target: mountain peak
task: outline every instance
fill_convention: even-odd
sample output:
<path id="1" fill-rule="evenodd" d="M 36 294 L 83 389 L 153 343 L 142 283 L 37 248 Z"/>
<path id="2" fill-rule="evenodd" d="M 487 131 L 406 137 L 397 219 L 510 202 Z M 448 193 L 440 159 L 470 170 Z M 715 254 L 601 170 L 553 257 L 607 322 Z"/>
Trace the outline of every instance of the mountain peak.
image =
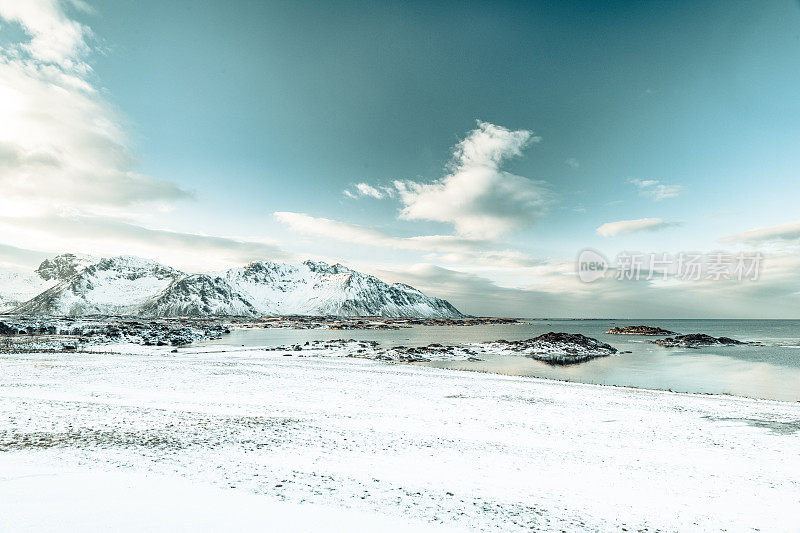
<path id="1" fill-rule="evenodd" d="M 180 271 L 152 260 L 130 255 L 121 255 L 102 259 L 90 266 L 100 270 L 135 271 L 147 270 L 148 271 L 160 272 L 167 275 L 180 274 Z"/>
<path id="2" fill-rule="evenodd" d="M 63 281 L 72 277 L 85 267 L 98 260 L 90 256 L 65 253 L 56 256 L 51 259 L 45 259 L 35 271 L 44 280 L 52 280 Z"/>
<path id="3" fill-rule="evenodd" d="M 331 265 L 323 261 L 306 260 L 302 263 L 305 265 L 313 272 L 324 274 L 352 273 L 352 270 L 338 263 Z"/>

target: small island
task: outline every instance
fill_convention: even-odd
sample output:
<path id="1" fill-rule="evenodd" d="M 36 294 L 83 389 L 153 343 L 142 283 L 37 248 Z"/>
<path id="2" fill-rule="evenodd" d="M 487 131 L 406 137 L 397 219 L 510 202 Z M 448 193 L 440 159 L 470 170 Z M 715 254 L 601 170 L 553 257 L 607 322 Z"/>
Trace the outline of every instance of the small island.
<path id="1" fill-rule="evenodd" d="M 697 348 L 709 346 L 725 346 L 751 344 L 745 342 L 726 337 L 715 337 L 705 334 L 697 334 L 680 335 L 673 337 L 651 341 L 651 343 L 660 345 L 664 347 Z"/>
<path id="2" fill-rule="evenodd" d="M 554 365 L 568 365 L 582 362 L 599 357 L 602 357 L 618 353 L 617 349 L 596 339 L 577 334 L 549 332 L 534 338 L 516 341 L 500 340 L 480 345 L 484 350 L 492 352 L 527 356 Z"/>
<path id="3" fill-rule="evenodd" d="M 656 327 L 641 325 L 632 326 L 614 327 L 604 333 L 608 334 L 625 335 L 656 336 L 671 335 L 676 335 L 676 332 L 671 331 Z"/>

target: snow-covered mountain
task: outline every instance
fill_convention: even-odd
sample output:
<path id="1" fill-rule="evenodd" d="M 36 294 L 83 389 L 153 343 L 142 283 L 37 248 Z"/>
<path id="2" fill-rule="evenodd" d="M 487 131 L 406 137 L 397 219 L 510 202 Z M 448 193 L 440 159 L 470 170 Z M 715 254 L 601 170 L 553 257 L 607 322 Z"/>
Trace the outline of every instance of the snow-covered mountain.
<path id="1" fill-rule="evenodd" d="M 121 256 L 102 260 L 78 270 L 75 274 L 14 309 L 14 313 L 64 315 L 107 314 L 130 315 L 140 314 L 140 309 L 156 295 L 163 291 L 175 280 L 185 275 L 179 271 L 148 260 L 127 256 Z"/>
<path id="2" fill-rule="evenodd" d="M 68 254 L 63 254 L 54 258 L 43 261 L 35 271 L 28 271 L 20 269 L 0 269 L 0 312 L 9 311 L 59 283 L 68 279 L 76 274 L 81 269 L 98 260 L 87 256 Z"/>
<path id="3" fill-rule="evenodd" d="M 59 280 L 46 280 L 42 278 L 35 272 L 25 271 L 17 269 L 2 269 L 0 272 L 0 312 L 7 311 L 19 305 L 47 289 L 57 284 Z"/>
<path id="4" fill-rule="evenodd" d="M 258 315 L 281 315 L 402 316 L 440 318 L 464 316 L 447 301 L 426 296 L 415 288 L 400 283 L 388 284 L 373 276 L 361 273 L 343 266 L 310 261 L 299 263 L 253 262 L 244 267 L 208 274 L 190 274 L 144 259 L 126 256 L 115 257 L 86 264 L 74 256 L 65 255 L 43 262 L 35 274 L 41 282 L 43 292 L 13 308 L 14 313 L 62 315 L 108 314 L 153 316 Z"/>

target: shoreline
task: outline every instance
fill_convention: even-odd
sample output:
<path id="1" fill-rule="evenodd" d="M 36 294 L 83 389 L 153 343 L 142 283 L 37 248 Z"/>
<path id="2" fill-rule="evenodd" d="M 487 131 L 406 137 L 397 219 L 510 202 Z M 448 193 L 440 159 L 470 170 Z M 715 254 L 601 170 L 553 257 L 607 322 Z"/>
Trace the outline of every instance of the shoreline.
<path id="1" fill-rule="evenodd" d="M 731 354 L 707 348 L 695 357 L 685 350 L 663 348 L 664 352 L 651 352 L 641 344 L 653 337 L 636 335 L 601 335 L 611 324 L 595 327 L 593 321 L 574 327 L 564 324 L 536 324 L 519 319 L 475 318 L 453 320 L 364 317 L 348 317 L 348 327 L 341 327 L 341 317 L 265 317 L 262 322 L 242 317 L 191 318 L 81 317 L 17 317 L 13 320 L 0 321 L 0 352 L 78 353 L 111 349 L 105 347 L 122 342 L 184 350 L 199 344 L 236 346 L 257 344 L 273 349 L 280 344 L 314 343 L 354 337 L 362 343 L 378 341 L 379 345 L 365 350 L 374 358 L 426 363 L 432 366 L 476 372 L 529 376 L 560 381 L 703 394 L 731 395 L 788 402 L 800 401 L 796 387 L 800 379 L 800 369 L 791 355 L 779 354 L 782 344 L 759 349 L 760 344 L 749 337 L 744 341 L 756 347 L 737 354 L 737 347 L 730 348 Z M 716 336 L 736 336 L 735 332 L 722 325 L 708 330 Z M 664 323 L 642 326 L 643 320 L 635 320 L 635 329 L 677 328 Z M 615 350 L 630 354 L 624 358 L 609 356 Z M 481 326 L 473 332 L 453 325 Z M 546 329 L 571 333 L 546 334 Z M 702 324 L 689 330 L 704 331 Z M 610 350 L 593 349 L 601 344 Z M 630 327 L 618 325 L 611 330 Z M 490 341 L 502 337 L 510 340 Z M 579 340 L 571 347 L 566 343 Z"/>
<path id="2" fill-rule="evenodd" d="M 784 404 L 800 404 L 800 400 L 785 400 L 736 394 L 723 392 L 719 393 L 694 391 L 696 392 L 674 390 L 667 388 L 644 387 L 632 385 L 625 385 L 606 383 L 598 383 L 542 376 L 524 375 L 479 369 L 440 367 L 432 365 L 427 362 L 403 361 L 381 361 L 387 364 L 407 365 L 456 372 L 464 372 L 551 381 L 563 383 L 636 390 L 661 392 L 675 394 L 725 397 L 760 401 L 777 402 Z M 280 347 L 264 345 L 260 346 L 239 346 L 219 344 L 214 344 L 209 346 L 227 347 L 227 349 L 217 350 L 195 351 L 194 348 L 205 348 L 205 346 L 180 347 L 178 353 L 231 353 L 251 351 L 280 352 L 287 351 Z M 375 361 L 373 358 L 354 355 L 332 355 L 312 354 L 299 357 L 320 358 L 348 358 Z M 622 353 L 611 356 L 626 355 Z"/>
<path id="3" fill-rule="evenodd" d="M 781 404 L 800 404 L 800 400 L 784 400 L 740 395 L 728 393 L 691 392 L 657 388 L 641 387 L 630 385 L 626 385 L 595 383 L 539 376 L 534 376 L 510 374 L 477 369 L 458 369 L 442 367 L 436 367 L 418 363 L 395 363 L 398 364 L 406 364 L 428 368 L 433 368 L 440 370 L 475 373 L 549 381 L 568 384 L 604 387 L 619 389 L 628 389 L 634 391 L 639 391 L 656 392 L 670 394 L 697 396 L 706 396 L 724 398 L 734 398 L 744 400 L 749 400 L 763 402 L 775 402 Z"/>
<path id="4" fill-rule="evenodd" d="M 328 355 L 313 354 L 297 356 L 297 358 L 369 361 L 389 365 L 394 365 L 433 369 L 437 371 L 478 374 L 526 379 L 539 381 L 636 391 L 654 392 L 668 394 L 706 397 L 733 398 L 749 401 L 772 402 L 782 405 L 789 405 L 800 404 L 800 400 L 785 400 L 741 395 L 729 393 L 692 392 L 658 388 L 642 387 L 630 385 L 595 383 L 541 376 L 521 375 L 478 369 L 454 368 L 434 366 L 423 362 L 383 361 L 368 357 L 362 357 L 351 355 Z M 287 351 L 273 346 L 240 346 L 216 344 L 209 346 L 217 346 L 222 349 L 206 350 L 197 350 L 207 346 L 195 346 L 179 347 L 177 353 L 165 347 L 156 348 L 162 353 L 169 355 L 206 355 L 222 353 L 233 353 L 262 352 L 274 354 Z M 140 354 L 154 347 L 145 347 L 134 344 L 120 344 L 116 347 L 132 350 L 134 354 Z M 105 354 L 109 355 L 122 354 L 127 352 L 108 350 L 90 350 L 81 352 L 87 354 Z"/>
<path id="5" fill-rule="evenodd" d="M 46 518 L 60 492 L 46 489 L 54 480 L 101 510 L 126 497 L 134 508 L 148 508 L 155 497 L 106 480 L 118 474 L 163 478 L 169 487 L 180 479 L 199 490 L 223 490 L 229 499 L 271 506 L 281 501 L 313 511 L 323 508 L 347 509 L 350 526 L 366 516 L 401 524 L 407 521 L 464 530 L 634 530 L 739 529 L 786 530 L 800 510 L 800 491 L 791 474 L 800 468 L 800 458 L 790 452 L 800 445 L 800 406 L 788 402 L 597 385 L 490 373 L 448 372 L 443 369 L 342 357 L 287 357 L 259 350 L 172 353 L 167 347 L 115 346 L 116 355 L 86 353 L 76 357 L 58 354 L 0 357 L 0 410 L 24 415 L 0 419 L 0 456 L 19 466 L 19 476 L 33 476 L 36 464 L 41 476 L 2 480 L 0 493 L 43 494 L 37 501 Z M 70 471 L 87 473 L 80 486 L 70 486 Z M 83 513 L 78 505 L 62 511 L 67 520 Z M 605 503 L 594 498 L 597 486 L 608 487 Z M 283 528 L 302 528 L 302 519 Z"/>
<path id="6" fill-rule="evenodd" d="M 0 354 L 7 353 L 22 354 L 29 353 L 52 354 L 64 353 L 69 354 L 96 353 L 100 352 L 113 353 L 113 346 L 120 343 L 110 342 L 108 337 L 101 336 L 99 341 L 89 341 L 79 342 L 80 335 L 61 335 L 41 334 L 34 335 L 0 336 L 0 343 L 5 337 L 7 345 L 10 340 L 21 341 L 21 346 L 16 346 L 12 344 L 4 349 L 0 345 Z M 762 400 L 768 400 L 791 403 L 800 402 L 800 399 L 789 397 L 776 397 L 760 396 L 756 393 L 716 391 L 690 390 L 673 389 L 669 382 L 663 386 L 654 386 L 619 383 L 599 383 L 586 376 L 575 378 L 538 374 L 521 374 L 481 368 L 466 368 L 462 366 L 458 368 L 445 367 L 423 362 L 421 366 L 428 366 L 462 371 L 503 375 L 521 375 L 527 377 L 557 381 L 568 383 L 579 383 L 612 387 L 617 387 L 646 390 L 654 390 L 687 394 L 730 396 Z M 244 332 L 262 329 L 297 331 L 308 328 L 273 327 L 261 325 L 255 326 L 252 321 L 238 323 L 215 319 L 201 319 L 197 321 L 214 334 L 223 334 L 218 340 L 223 340 L 227 337 L 226 333 L 238 331 Z M 50 324 L 52 320 L 68 320 L 70 324 L 89 324 L 95 326 L 106 323 L 136 324 L 140 329 L 148 329 L 143 327 L 144 323 L 159 324 L 164 322 L 171 323 L 185 323 L 185 319 L 139 319 L 132 317 L 117 317 L 110 323 L 108 317 L 94 317 L 88 320 L 80 318 L 48 317 L 40 317 L 36 319 L 45 324 Z M 199 346 L 197 342 L 207 342 L 210 338 L 198 336 L 195 343 L 175 346 L 169 346 L 170 349 L 187 352 Z M 496 324 L 495 320 L 500 320 L 502 324 L 515 324 L 524 325 L 528 323 L 517 319 L 492 319 L 487 322 L 485 318 L 479 318 L 480 324 L 488 325 Z M 241 350 L 257 349 L 278 350 L 283 348 L 274 345 L 244 346 Z M 32 350 L 24 348 L 25 343 L 41 344 L 40 348 Z M 235 351 L 239 347 L 234 344 L 216 344 L 216 346 L 228 346 L 230 351 Z M 337 329 L 323 328 L 310 328 L 319 331 L 331 331 L 332 336 L 336 334 Z M 184 330 L 180 339 L 186 339 L 193 336 Z M 636 336 L 647 338 L 647 336 L 628 334 L 619 335 L 630 338 Z M 410 364 L 418 364 L 414 359 L 407 361 L 396 361 Z M 69 349 L 59 348 L 58 344 L 70 344 Z M 354 332 L 368 332 L 370 328 L 354 330 Z M 468 343 L 460 345 L 466 348 L 477 343 Z M 169 347 L 166 342 L 159 342 L 164 348 Z M 415 324 L 415 327 L 425 327 L 427 324 Z M 520 357 L 526 357 L 526 354 L 515 354 Z M 148 346 L 147 342 L 138 344 Z M 40 339 L 44 342 L 39 343 L 36 339 Z M 350 357 L 361 357 L 356 354 Z M 464 325 L 473 325 L 468 322 Z M 367 360 L 371 357 L 362 357 Z M 385 329 L 381 327 L 372 329 Z"/>

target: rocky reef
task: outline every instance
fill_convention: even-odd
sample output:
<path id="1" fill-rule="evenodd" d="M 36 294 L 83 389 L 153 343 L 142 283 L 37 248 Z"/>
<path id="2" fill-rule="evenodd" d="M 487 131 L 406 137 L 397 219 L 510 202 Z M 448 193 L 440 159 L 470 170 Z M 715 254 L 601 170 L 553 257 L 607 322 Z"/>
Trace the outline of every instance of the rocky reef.
<path id="1" fill-rule="evenodd" d="M 618 353 L 617 349 L 596 339 L 577 334 L 560 333 L 550 332 L 531 339 L 515 341 L 498 340 L 498 341 L 460 345 L 445 345 L 437 343 L 415 347 L 401 346 L 385 347 L 374 341 L 342 340 L 312 341 L 266 349 L 273 351 L 283 352 L 283 355 L 349 357 L 404 363 L 420 363 L 445 360 L 480 361 L 483 354 L 497 354 L 525 356 L 555 365 L 568 365 Z"/>
<path id="2" fill-rule="evenodd" d="M 658 336 L 675 335 L 678 333 L 657 327 L 642 325 L 638 325 L 636 326 L 630 326 L 614 327 L 604 333 L 606 334 L 625 335 Z"/>
<path id="3" fill-rule="evenodd" d="M 660 345 L 664 347 L 695 348 L 699 348 L 709 346 L 723 346 L 752 344 L 726 337 L 715 337 L 705 334 L 696 333 L 696 334 L 681 335 L 650 341 L 651 343 Z"/>
<path id="4" fill-rule="evenodd" d="M 553 365 L 568 365 L 618 353 L 617 349 L 596 339 L 579 334 L 550 332 L 531 339 L 515 341 L 500 340 L 481 344 L 486 350 L 503 353 L 524 355 Z"/>
<path id="5" fill-rule="evenodd" d="M 287 352 L 282 355 L 350 357 L 392 362 L 408 363 L 429 362 L 435 360 L 470 360 L 477 361 L 477 350 L 462 346 L 445 345 L 434 343 L 427 346 L 415 347 L 399 346 L 383 347 L 376 341 L 362 341 L 351 339 L 336 339 L 325 341 L 308 341 L 304 343 L 268 348 L 272 351 Z"/>

